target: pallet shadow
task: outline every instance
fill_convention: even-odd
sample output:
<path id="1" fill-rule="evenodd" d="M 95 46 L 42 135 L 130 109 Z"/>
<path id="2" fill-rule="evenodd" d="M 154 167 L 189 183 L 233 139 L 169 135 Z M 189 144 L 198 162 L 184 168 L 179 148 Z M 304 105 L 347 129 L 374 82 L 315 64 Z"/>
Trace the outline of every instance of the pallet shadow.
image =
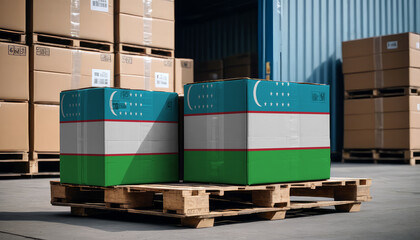
<path id="1" fill-rule="evenodd" d="M 185 228 L 180 228 L 180 221 L 176 219 L 167 218 L 155 216 L 150 216 L 125 213 L 106 212 L 90 217 L 82 217 L 71 215 L 70 212 L 56 211 L 46 211 L 42 212 L 0 212 L 0 221 L 34 221 L 50 223 L 59 223 L 67 225 L 80 226 L 87 227 L 108 232 L 139 231 L 151 231 L 174 230 L 182 230 Z"/>

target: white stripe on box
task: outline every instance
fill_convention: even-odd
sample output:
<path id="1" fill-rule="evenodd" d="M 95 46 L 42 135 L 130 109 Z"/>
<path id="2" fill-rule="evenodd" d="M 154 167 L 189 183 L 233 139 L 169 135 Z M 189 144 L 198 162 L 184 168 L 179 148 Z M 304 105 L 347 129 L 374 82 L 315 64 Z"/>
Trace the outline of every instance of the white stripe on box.
<path id="1" fill-rule="evenodd" d="M 185 149 L 263 149 L 300 148 L 311 148 L 330 147 L 329 132 L 329 114 L 323 114 L 256 113 L 241 114 L 225 114 L 209 115 L 185 116 L 184 137 Z"/>
<path id="2" fill-rule="evenodd" d="M 173 153 L 178 152 L 178 123 L 140 122 L 121 122 L 113 121 L 111 122 L 80 122 L 60 124 L 60 138 L 61 152 L 69 154 L 125 154 L 158 153 Z"/>

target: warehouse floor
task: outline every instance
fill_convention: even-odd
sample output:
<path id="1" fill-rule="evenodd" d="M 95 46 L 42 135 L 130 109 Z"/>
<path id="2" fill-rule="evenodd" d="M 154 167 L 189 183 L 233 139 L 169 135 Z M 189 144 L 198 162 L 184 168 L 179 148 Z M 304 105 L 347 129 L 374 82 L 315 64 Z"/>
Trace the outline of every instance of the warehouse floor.
<path id="1" fill-rule="evenodd" d="M 86 218 L 71 216 L 68 207 L 55 207 L 50 205 L 49 179 L 0 180 L 0 239 L 146 239 L 284 239 L 388 239 L 420 239 L 420 229 L 418 225 L 420 218 L 420 166 L 398 165 L 342 164 L 332 164 L 332 176 L 341 177 L 369 177 L 373 179 L 371 194 L 373 198 L 372 202 L 363 203 L 361 212 L 355 213 L 335 213 L 331 210 L 310 211 L 286 216 L 286 220 L 272 221 L 262 221 L 254 217 L 249 217 L 232 218 L 218 224 L 214 228 L 200 229 L 191 229 L 180 227 L 177 222 L 163 218 L 138 217 L 130 215 L 120 216 L 110 215 L 99 218 Z"/>

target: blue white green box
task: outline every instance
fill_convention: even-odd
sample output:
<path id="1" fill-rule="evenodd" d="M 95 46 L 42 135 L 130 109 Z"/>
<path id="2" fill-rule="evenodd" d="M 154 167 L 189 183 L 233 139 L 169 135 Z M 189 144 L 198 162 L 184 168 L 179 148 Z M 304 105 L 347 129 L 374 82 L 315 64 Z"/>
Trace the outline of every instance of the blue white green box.
<path id="1" fill-rule="evenodd" d="M 330 149 L 329 126 L 330 121 L 329 106 L 329 85 L 320 85 L 245 79 L 233 80 L 190 84 L 185 86 L 184 113 L 184 177 L 184 181 L 235 184 L 260 184 L 280 182 L 318 180 L 330 178 Z"/>
<path id="2" fill-rule="evenodd" d="M 107 88 L 90 88 L 61 92 L 60 99 L 60 171 L 61 182 L 88 185 L 109 186 L 113 185 L 167 182 L 178 182 L 178 99 L 176 93 Z"/>

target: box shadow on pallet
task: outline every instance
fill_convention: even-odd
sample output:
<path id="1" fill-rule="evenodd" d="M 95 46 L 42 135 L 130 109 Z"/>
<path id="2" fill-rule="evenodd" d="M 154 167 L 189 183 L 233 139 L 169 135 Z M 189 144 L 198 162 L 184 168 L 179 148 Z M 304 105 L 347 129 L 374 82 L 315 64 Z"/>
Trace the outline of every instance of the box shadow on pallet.
<path id="1" fill-rule="evenodd" d="M 334 206 L 337 211 L 350 212 L 356 212 L 360 210 L 360 203 L 371 200 L 370 191 L 371 179 L 361 178 L 333 178 L 328 180 L 248 186 L 218 184 L 214 185 L 193 183 L 146 184 L 138 185 L 127 185 L 108 187 L 101 187 L 60 183 L 55 181 L 51 181 L 51 204 L 58 206 L 70 206 L 72 215 L 87 216 L 94 215 L 109 211 L 116 213 L 126 213 L 166 217 L 174 219 L 180 219 L 182 225 L 196 228 L 213 227 L 215 218 L 232 217 L 242 215 L 256 214 L 261 218 L 271 220 L 283 219 L 290 210 L 326 207 Z M 295 201 L 293 197 L 309 197 L 302 201 Z"/>

